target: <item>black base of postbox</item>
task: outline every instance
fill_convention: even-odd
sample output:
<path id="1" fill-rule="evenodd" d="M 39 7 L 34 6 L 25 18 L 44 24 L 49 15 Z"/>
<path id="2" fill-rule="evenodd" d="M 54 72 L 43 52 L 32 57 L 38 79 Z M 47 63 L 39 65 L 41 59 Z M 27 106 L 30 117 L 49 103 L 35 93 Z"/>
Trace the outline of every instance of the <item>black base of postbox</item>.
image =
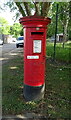
<path id="1" fill-rule="evenodd" d="M 28 102 L 29 101 L 33 101 L 42 99 L 44 96 L 44 94 L 45 84 L 41 86 L 32 86 L 24 85 L 24 92 L 23 93 L 26 101 Z"/>

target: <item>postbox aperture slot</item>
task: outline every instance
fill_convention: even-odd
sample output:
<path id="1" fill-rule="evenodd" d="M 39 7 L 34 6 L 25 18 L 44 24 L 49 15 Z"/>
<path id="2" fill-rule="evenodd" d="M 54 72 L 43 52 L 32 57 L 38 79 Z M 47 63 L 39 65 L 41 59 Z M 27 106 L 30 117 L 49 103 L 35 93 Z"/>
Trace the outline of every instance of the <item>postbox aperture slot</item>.
<path id="1" fill-rule="evenodd" d="M 31 35 L 43 35 L 43 32 L 31 32 Z"/>

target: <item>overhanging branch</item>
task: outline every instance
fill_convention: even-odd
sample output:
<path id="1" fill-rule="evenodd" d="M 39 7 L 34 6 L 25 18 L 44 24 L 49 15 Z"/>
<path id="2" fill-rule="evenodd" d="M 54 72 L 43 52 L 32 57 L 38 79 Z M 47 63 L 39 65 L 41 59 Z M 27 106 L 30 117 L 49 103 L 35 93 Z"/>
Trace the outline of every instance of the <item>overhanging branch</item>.
<path id="1" fill-rule="evenodd" d="M 19 2 L 15 2 L 15 3 L 17 6 L 19 10 L 19 12 L 23 15 L 21 16 L 26 16 L 24 11 L 23 10 L 23 9 L 20 3 Z"/>
<path id="2" fill-rule="evenodd" d="M 29 5 L 29 3 L 27 2 L 23 2 L 26 12 L 28 16 L 31 16 L 31 11 Z"/>

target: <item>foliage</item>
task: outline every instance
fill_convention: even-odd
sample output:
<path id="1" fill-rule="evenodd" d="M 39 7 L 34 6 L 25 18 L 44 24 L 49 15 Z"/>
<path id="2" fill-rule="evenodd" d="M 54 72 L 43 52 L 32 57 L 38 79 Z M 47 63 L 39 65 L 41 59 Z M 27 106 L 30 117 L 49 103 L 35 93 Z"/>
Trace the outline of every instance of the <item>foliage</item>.
<path id="1" fill-rule="evenodd" d="M 68 22 L 69 23 L 69 19 L 71 18 L 69 17 L 69 10 L 70 10 L 70 7 L 69 4 L 70 4 L 70 2 L 58 2 L 59 5 L 59 8 L 58 8 L 58 33 L 64 33 L 64 30 L 66 32 L 68 31 L 68 33 L 66 33 L 66 36 L 68 34 L 68 36 L 70 36 L 70 24 L 68 24 L 68 27 L 66 23 Z M 50 25 L 48 25 L 48 37 L 53 36 L 55 34 L 55 25 L 56 25 L 55 17 L 56 17 L 56 5 L 57 3 L 55 2 L 51 6 L 49 11 L 49 14 L 48 15 L 49 17 L 51 17 L 51 24 Z M 67 26 L 67 29 L 66 29 Z M 68 20 L 68 21 L 67 20 Z M 66 26 L 65 25 L 66 25 Z M 65 26 L 65 27 L 64 26 Z M 65 30 L 66 30 L 66 31 Z"/>
<path id="2" fill-rule="evenodd" d="M 23 30 L 21 24 L 17 23 L 14 23 L 11 27 L 6 20 L 4 18 L 0 17 L 0 34 L 6 34 L 6 35 L 10 34 L 17 38 L 19 35 L 23 35 Z"/>
<path id="3" fill-rule="evenodd" d="M 46 17 L 44 16 L 49 16 L 51 19 L 51 24 L 48 25 L 48 37 L 50 37 L 54 35 L 55 33 L 55 28 L 56 20 L 55 22 L 56 8 L 56 4 L 58 3 L 54 2 L 50 3 L 51 2 L 32 2 L 33 1 L 31 0 L 31 2 L 23 2 L 24 3 L 20 2 L 15 2 L 13 0 L 9 1 L 5 3 L 5 8 L 7 5 L 7 7 L 9 6 L 12 13 L 12 11 L 16 11 L 16 15 L 15 17 L 17 20 L 17 17 L 19 17 L 21 12 L 22 16 L 33 15 L 35 13 L 37 14 L 35 15 L 40 15 Z M 70 16 L 69 15 L 71 12 L 70 13 L 71 9 L 70 6 L 71 2 L 58 2 L 59 6 L 58 21 L 58 33 L 63 33 L 66 27 L 64 28 L 67 18 L 69 21 Z M 70 30 L 71 32 L 70 27 L 70 23 L 68 20 L 68 25 L 67 30 L 66 30 L 69 38 L 71 38 L 70 35 L 71 37 Z"/>
<path id="4" fill-rule="evenodd" d="M 17 38 L 19 36 L 21 35 L 19 34 L 23 35 L 23 32 L 21 24 L 17 23 L 14 23 L 10 28 L 10 34 Z"/>
<path id="5" fill-rule="evenodd" d="M 8 23 L 4 18 L 0 17 L 0 34 L 9 34 L 10 29 L 10 25 L 9 27 Z"/>
<path id="6" fill-rule="evenodd" d="M 26 16 L 33 15 L 35 13 L 37 14 L 35 15 L 40 15 L 45 17 L 47 16 L 51 18 L 51 24 L 48 25 L 48 37 L 54 36 L 55 32 L 55 27 L 56 23 L 55 19 L 56 13 L 56 4 L 58 3 L 54 2 L 53 3 L 45 2 L 32 2 L 33 1 L 31 0 L 31 2 L 23 2 L 24 3 L 20 2 L 13 2 L 13 0 L 9 1 L 5 4 L 6 7 L 6 5 L 10 7 L 11 11 L 15 11 L 16 10 L 17 12 L 15 17 L 17 20 L 17 16 L 18 18 L 21 12 L 22 16 Z M 63 31 L 68 32 L 64 34 L 68 34 L 69 39 L 71 35 L 70 32 L 70 24 L 67 25 L 66 23 L 68 22 L 69 24 L 69 17 L 70 5 L 68 4 L 71 4 L 71 2 L 58 2 L 59 6 L 59 10 L 57 11 L 59 11 L 58 16 L 58 33 L 63 33 L 65 32 Z M 66 28 L 67 26 L 67 30 Z"/>

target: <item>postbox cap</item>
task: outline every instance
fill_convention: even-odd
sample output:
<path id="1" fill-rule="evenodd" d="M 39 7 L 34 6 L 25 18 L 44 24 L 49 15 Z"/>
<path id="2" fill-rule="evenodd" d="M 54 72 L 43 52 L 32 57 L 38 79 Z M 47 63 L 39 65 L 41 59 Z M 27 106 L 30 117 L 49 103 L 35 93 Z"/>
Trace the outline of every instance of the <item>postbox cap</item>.
<path id="1" fill-rule="evenodd" d="M 20 24 L 21 24 L 25 27 L 34 27 L 39 26 L 40 27 L 44 27 L 50 23 L 51 21 L 51 19 L 47 17 L 48 18 L 42 17 L 44 16 L 40 16 L 32 15 L 34 16 L 29 16 L 23 17 L 19 19 Z"/>

